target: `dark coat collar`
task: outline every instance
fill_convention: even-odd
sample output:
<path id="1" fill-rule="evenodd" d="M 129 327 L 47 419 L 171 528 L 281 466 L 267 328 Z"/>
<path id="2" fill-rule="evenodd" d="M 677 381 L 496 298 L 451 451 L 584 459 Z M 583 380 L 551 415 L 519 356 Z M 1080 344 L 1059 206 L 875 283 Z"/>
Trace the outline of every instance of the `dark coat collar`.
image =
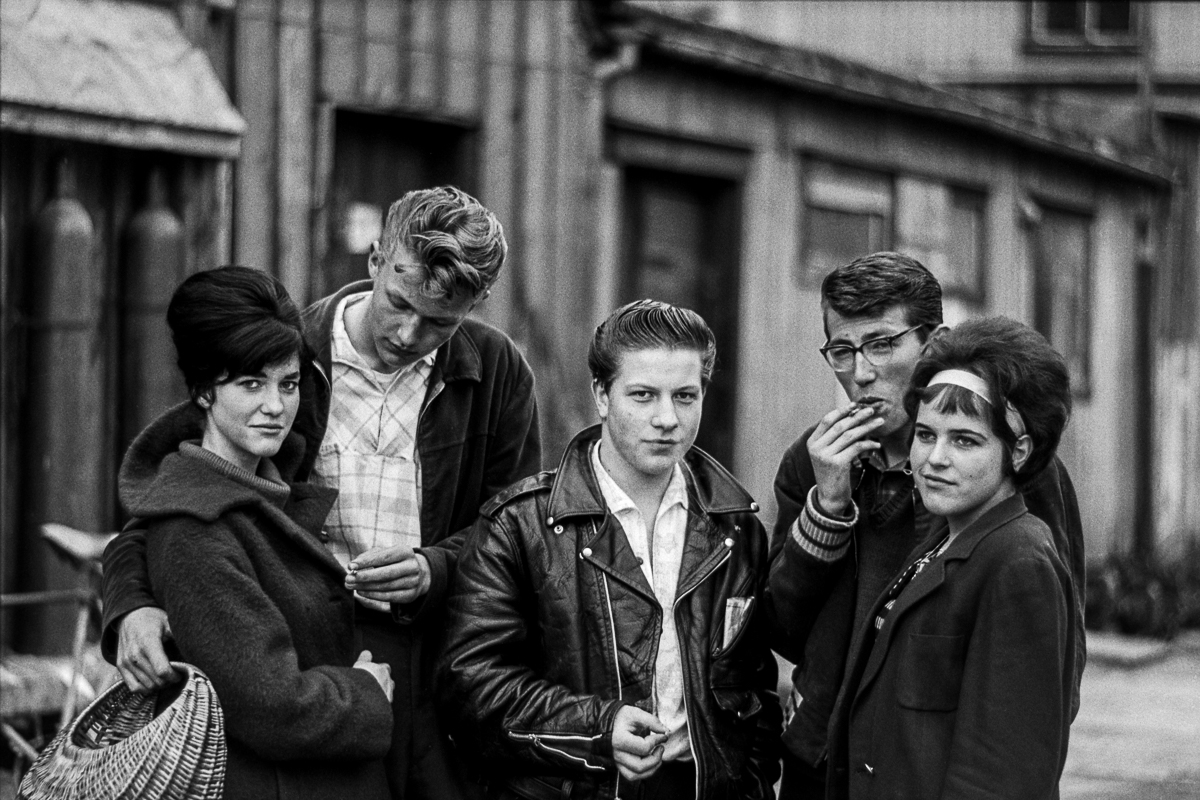
<path id="1" fill-rule="evenodd" d="M 127 450 L 119 472 L 119 493 L 121 502 L 131 515 L 144 519 L 169 515 L 188 515 L 210 523 L 232 508 L 269 503 L 258 491 L 178 453 L 182 442 L 203 439 L 205 414 L 191 402 L 183 402 L 168 410 L 141 432 Z M 290 482 L 304 457 L 304 439 L 293 431 L 288 436 L 279 452 L 272 460 L 284 480 L 289 482 L 296 499 L 303 499 L 332 491 Z"/>
<path id="2" fill-rule="evenodd" d="M 332 355 L 332 335 L 335 315 L 340 302 L 350 295 L 373 291 L 373 280 L 363 280 L 346 285 L 341 290 L 311 305 L 303 314 L 306 341 L 316 357 L 318 365 L 327 381 L 331 373 Z M 474 326 L 482 324 L 468 318 L 459 327 L 447 342 L 439 348 L 435 359 L 433 379 L 448 382 L 463 380 L 478 382 L 482 381 L 482 358 L 473 337 Z"/>
<path id="3" fill-rule="evenodd" d="M 580 515 L 605 515 L 606 507 L 590 460 L 590 447 L 600 436 L 601 425 L 594 425 L 578 433 L 567 446 L 554 479 L 549 504 L 550 519 L 555 520 Z M 688 489 L 689 501 L 695 511 L 702 514 L 720 514 L 758 511 L 758 505 L 730 473 L 708 454 L 693 446 L 684 457 L 684 474 Z"/>

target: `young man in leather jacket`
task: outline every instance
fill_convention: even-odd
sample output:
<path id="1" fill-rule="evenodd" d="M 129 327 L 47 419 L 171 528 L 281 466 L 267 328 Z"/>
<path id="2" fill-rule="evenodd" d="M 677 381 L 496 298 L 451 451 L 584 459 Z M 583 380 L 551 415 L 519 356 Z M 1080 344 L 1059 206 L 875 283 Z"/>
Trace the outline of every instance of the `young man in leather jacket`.
<path id="1" fill-rule="evenodd" d="M 598 327 L 588 355 L 600 425 L 583 430 L 568 446 L 558 469 L 521 481 L 489 502 L 462 553 L 448 604 L 448 637 L 440 665 L 440 699 L 460 747 L 478 756 L 491 796 L 505 798 L 771 798 L 778 773 L 779 704 L 774 693 L 776 667 L 767 645 L 758 598 L 766 577 L 766 539 L 752 499 L 730 474 L 708 455 L 693 447 L 716 354 L 713 334 L 697 313 L 647 299 L 620 308 Z"/>

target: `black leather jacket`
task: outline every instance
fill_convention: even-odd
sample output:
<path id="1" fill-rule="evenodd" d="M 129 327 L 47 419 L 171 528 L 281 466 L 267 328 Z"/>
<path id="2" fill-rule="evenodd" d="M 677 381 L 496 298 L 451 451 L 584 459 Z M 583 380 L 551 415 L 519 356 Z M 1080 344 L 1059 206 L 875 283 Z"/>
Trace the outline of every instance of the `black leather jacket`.
<path id="1" fill-rule="evenodd" d="M 615 798 L 620 784 L 610 744 L 614 718 L 621 705 L 633 704 L 652 712 L 654 669 L 663 610 L 650 589 L 617 518 L 608 513 L 590 463 L 589 449 L 600 433 L 595 426 L 574 437 L 556 472 L 545 472 L 518 483 L 489 502 L 462 553 L 448 605 L 448 637 L 440 665 L 440 696 L 455 739 L 471 759 L 481 758 L 488 782 L 530 798 Z M 700 798 L 774 798 L 772 786 L 777 777 L 781 715 L 776 692 L 776 664 L 768 648 L 758 599 L 766 579 L 766 538 L 751 498 L 727 471 L 695 447 L 684 458 L 689 497 L 688 524 L 674 611 L 683 662 L 686 710 Z M 727 637 L 724 630 L 726 602 L 733 597 L 755 597 L 742 625 Z"/>

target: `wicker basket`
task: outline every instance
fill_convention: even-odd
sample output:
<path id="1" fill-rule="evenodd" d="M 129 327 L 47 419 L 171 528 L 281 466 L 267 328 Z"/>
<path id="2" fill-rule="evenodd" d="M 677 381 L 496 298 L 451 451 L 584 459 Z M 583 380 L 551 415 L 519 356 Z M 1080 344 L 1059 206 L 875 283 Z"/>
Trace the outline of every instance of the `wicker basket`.
<path id="1" fill-rule="evenodd" d="M 173 662 L 174 667 L 185 674 L 183 683 L 164 690 L 164 697 L 132 693 L 119 681 L 103 693 L 48 745 L 26 774 L 16 796 L 30 800 L 100 799 L 126 800 L 216 800 L 222 795 L 227 755 L 223 716 L 216 693 L 206 675 L 191 665 Z M 178 694 L 156 713 L 169 693 Z"/>

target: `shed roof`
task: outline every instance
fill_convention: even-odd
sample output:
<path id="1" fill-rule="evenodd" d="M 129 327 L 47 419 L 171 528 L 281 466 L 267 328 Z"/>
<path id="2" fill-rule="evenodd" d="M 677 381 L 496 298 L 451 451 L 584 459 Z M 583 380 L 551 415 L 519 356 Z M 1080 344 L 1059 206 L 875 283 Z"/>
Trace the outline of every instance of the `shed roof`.
<path id="1" fill-rule="evenodd" d="M 204 52 L 185 39 L 171 8 L 110 0 L 5 0 L 0 5 L 0 129 L 220 158 L 236 158 L 245 124 L 227 96 Z"/>
<path id="2" fill-rule="evenodd" d="M 1174 173 L 1167 163 L 1150 153 L 1120 147 L 1115 143 L 989 107 L 969 97 L 922 82 L 825 53 L 763 41 L 744 33 L 680 18 L 640 6 L 619 2 L 606 14 L 608 32 L 619 39 L 630 40 L 673 59 L 698 64 L 860 104 L 903 111 L 929 118 L 938 119 L 1082 162 L 1096 168 L 1157 184 L 1169 183 Z"/>

